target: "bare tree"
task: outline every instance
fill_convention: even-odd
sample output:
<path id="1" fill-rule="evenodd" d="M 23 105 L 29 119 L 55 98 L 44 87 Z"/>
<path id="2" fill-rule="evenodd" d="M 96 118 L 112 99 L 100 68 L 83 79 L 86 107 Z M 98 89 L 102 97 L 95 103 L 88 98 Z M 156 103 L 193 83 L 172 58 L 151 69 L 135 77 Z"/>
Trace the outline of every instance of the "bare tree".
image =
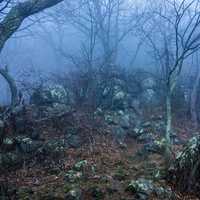
<path id="1" fill-rule="evenodd" d="M 147 40 L 153 51 L 154 57 L 161 67 L 163 74 L 163 78 L 166 88 L 166 132 L 165 136 L 166 140 L 166 160 L 170 162 L 171 153 L 171 141 L 170 137 L 172 132 L 172 97 L 183 67 L 184 61 L 200 49 L 200 0 L 183 0 L 179 1 L 173 0 L 161 0 L 155 3 L 155 1 L 149 0 L 147 6 L 148 4 L 148 10 L 147 14 L 149 18 L 148 22 L 141 26 L 140 30 L 143 35 Z"/>
<path id="2" fill-rule="evenodd" d="M 45 9 L 53 6 L 63 1 L 64 0 L 29 0 L 16 3 L 14 2 L 16 1 L 8 0 L 1 0 L 0 3 L 0 54 L 8 39 L 18 30 L 24 20 L 28 17 L 41 11 Z M 5 78 L 9 85 L 12 93 L 12 104 L 13 106 L 16 102 L 17 95 L 16 94 L 16 87 L 14 83 L 14 81 L 10 76 L 6 70 L 2 69 L 1 68 L 0 73 L 4 78 Z"/>
<path id="3" fill-rule="evenodd" d="M 133 17 L 134 11 L 133 6 L 127 3 L 127 1 L 123 0 L 79 0 L 71 2 L 71 6 L 68 4 L 60 10 L 62 10 L 58 16 L 57 12 L 51 15 L 54 20 L 55 24 L 62 24 L 63 28 L 71 23 L 72 26 L 81 34 L 80 38 L 82 39 L 81 46 L 81 53 L 85 61 L 87 66 L 91 66 L 98 62 L 102 65 L 116 64 L 116 62 L 118 55 L 119 46 L 120 44 L 134 28 L 136 23 L 137 23 L 137 19 Z M 60 47 L 56 47 L 65 58 L 70 59 L 76 66 L 75 60 L 73 55 L 66 53 L 65 48 L 66 44 L 62 43 Z"/>
<path id="4" fill-rule="evenodd" d="M 199 64 L 200 66 L 199 59 L 199 54 L 198 52 L 195 56 L 195 62 L 192 62 L 195 64 L 196 68 L 196 73 L 195 73 L 196 75 L 192 89 L 191 95 L 190 106 L 190 112 L 192 121 L 194 125 L 194 128 L 197 129 L 198 127 L 198 110 L 197 105 L 198 95 L 200 80 L 200 68 Z"/>
<path id="5" fill-rule="evenodd" d="M 3 68 L 0 69 L 0 74 L 3 76 L 8 83 L 11 93 L 11 107 L 13 107 L 17 105 L 18 103 L 18 96 L 17 87 L 15 81 L 9 73 L 7 67 Z"/>

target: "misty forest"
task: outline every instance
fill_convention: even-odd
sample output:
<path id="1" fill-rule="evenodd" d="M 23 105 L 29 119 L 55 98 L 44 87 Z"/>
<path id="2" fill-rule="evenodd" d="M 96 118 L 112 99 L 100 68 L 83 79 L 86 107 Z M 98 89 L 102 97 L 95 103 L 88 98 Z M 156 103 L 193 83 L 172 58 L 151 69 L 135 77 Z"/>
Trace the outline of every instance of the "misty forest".
<path id="1" fill-rule="evenodd" d="M 200 0 L 0 0 L 0 189 L 0 200 L 200 200 L 200 35 Z"/>

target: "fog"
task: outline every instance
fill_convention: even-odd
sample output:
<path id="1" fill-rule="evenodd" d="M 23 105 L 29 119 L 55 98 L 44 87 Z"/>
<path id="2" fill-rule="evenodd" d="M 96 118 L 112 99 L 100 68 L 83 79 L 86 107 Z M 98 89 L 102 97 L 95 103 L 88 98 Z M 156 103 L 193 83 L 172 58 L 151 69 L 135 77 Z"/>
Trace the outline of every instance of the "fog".
<path id="1" fill-rule="evenodd" d="M 83 44 L 87 44 L 89 40 L 77 26 L 72 24 L 71 16 L 67 13 L 73 12 L 74 7 L 65 11 L 58 5 L 57 7 L 49 9 L 45 14 L 39 14 L 29 19 L 26 19 L 22 26 L 7 42 L 1 54 L 0 61 L 0 66 L 8 66 L 10 72 L 15 79 L 18 80 L 24 70 L 32 69 L 35 71 L 46 73 L 61 73 L 69 70 L 73 67 L 74 63 L 72 63 L 71 56 L 79 60 L 83 56 L 81 51 Z M 141 38 L 136 36 L 134 29 L 132 30 L 124 38 L 119 44 L 117 56 L 116 64 L 126 68 L 148 68 L 154 65 L 151 57 L 144 43 L 141 42 Z M 5 81 L 1 78 L 1 87 L 4 94 L 1 98 L 0 102 L 5 103 L 10 97 Z M 51 14 L 55 15 L 60 9 L 63 15 L 69 15 L 70 16 L 64 16 L 64 22 L 60 26 L 56 19 L 51 19 Z M 101 45 L 97 44 L 97 48 L 94 52 L 98 55 L 102 55 L 102 49 Z M 41 20 L 45 15 L 46 19 L 45 20 Z M 62 48 L 62 53 L 60 48 Z"/>
<path id="2" fill-rule="evenodd" d="M 90 48 L 90 35 L 92 30 L 91 23 L 87 17 L 90 17 L 88 13 L 89 9 L 88 4 L 80 1 L 67 1 L 63 3 L 26 19 L 18 30 L 6 43 L 2 51 L 0 59 L 0 66 L 7 66 L 10 72 L 16 81 L 21 77 L 24 71 L 28 71 L 31 69 L 40 73 L 44 73 L 46 74 L 67 72 L 73 68 L 75 63 L 71 60 L 79 60 L 83 59 L 85 48 Z M 116 27 L 111 24 L 116 24 L 116 11 L 119 16 L 118 27 L 119 35 L 124 33 L 124 38 L 119 41 L 117 45 L 117 54 L 114 65 L 115 64 L 124 68 L 133 69 L 141 68 L 147 71 L 157 71 L 159 67 L 154 55 L 152 48 L 149 46 L 148 39 L 144 37 L 138 29 L 140 23 L 144 24 L 149 19 L 144 16 L 144 12 L 149 1 L 133 1 L 124 0 L 120 2 L 120 10 L 114 10 L 111 17 L 110 26 L 110 31 L 111 45 L 112 47 L 112 38 L 116 37 Z M 0 97 L 0 102 L 5 104 L 6 100 L 8 100 L 10 95 L 5 81 L 1 77 L 1 87 L 4 94 Z M 94 53 L 94 58 L 100 62 L 101 62 L 103 50 L 100 41 L 95 42 Z M 190 66 L 190 69 L 186 68 L 183 72 L 193 71 Z M 189 60 L 189 66 L 191 61 Z"/>
<path id="3" fill-rule="evenodd" d="M 0 200 L 19 199 L 96 200 L 136 199 L 141 200 L 148 200 L 200 199 L 200 53 L 200 0 L 0 0 Z"/>

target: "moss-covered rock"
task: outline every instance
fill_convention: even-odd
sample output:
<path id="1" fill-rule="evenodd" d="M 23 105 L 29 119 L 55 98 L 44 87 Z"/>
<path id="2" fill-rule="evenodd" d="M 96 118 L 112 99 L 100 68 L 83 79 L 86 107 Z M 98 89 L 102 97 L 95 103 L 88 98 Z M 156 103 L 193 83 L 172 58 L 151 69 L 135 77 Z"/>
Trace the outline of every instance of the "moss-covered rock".
<path id="1" fill-rule="evenodd" d="M 180 190 L 187 191 L 199 191 L 200 189 L 200 156 L 199 158 L 200 152 L 200 136 L 196 136 L 192 138 L 191 138 L 182 151 L 177 154 L 175 162 L 170 171 L 175 178 L 176 184 L 179 186 Z"/>
<path id="2" fill-rule="evenodd" d="M 83 199 L 82 194 L 82 193 L 81 189 L 77 187 L 78 188 L 74 188 L 72 189 L 66 194 L 65 199 L 66 200 L 82 200 Z"/>
<path id="3" fill-rule="evenodd" d="M 78 171 L 80 171 L 86 166 L 87 166 L 88 163 L 87 160 L 82 160 L 78 162 L 74 165 L 74 169 Z"/>
<path id="4" fill-rule="evenodd" d="M 165 200 L 172 199 L 173 194 L 171 190 L 171 188 L 165 188 L 161 186 L 157 186 L 152 180 L 148 180 L 143 178 L 140 178 L 140 179 L 133 181 L 132 180 L 126 189 L 126 191 L 132 192 L 136 197 L 139 200 L 148 200 L 151 196 L 155 195 L 160 198 L 158 199 Z"/>
<path id="5" fill-rule="evenodd" d="M 73 170 L 69 170 L 65 175 L 65 180 L 70 183 L 74 183 L 78 181 L 82 178 L 83 178 L 83 173 L 82 172 L 78 172 Z"/>

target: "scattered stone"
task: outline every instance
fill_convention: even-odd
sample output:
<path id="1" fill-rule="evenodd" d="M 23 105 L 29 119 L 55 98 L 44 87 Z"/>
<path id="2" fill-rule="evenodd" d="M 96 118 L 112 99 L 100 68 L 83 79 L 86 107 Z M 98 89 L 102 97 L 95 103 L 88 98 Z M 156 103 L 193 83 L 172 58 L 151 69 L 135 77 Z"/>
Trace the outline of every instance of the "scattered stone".
<path id="1" fill-rule="evenodd" d="M 30 103 L 36 105 L 40 106 L 47 105 L 52 105 L 54 103 L 68 103 L 68 95 L 67 91 L 62 87 L 64 86 L 58 85 L 53 85 L 55 86 L 41 87 L 36 89 L 30 98 Z"/>
<path id="2" fill-rule="evenodd" d="M 148 105 L 148 106 L 152 105 L 150 106 L 155 106 L 159 104 L 159 99 L 156 92 L 154 91 L 156 90 L 149 88 L 151 89 L 148 89 L 144 90 L 142 94 L 141 95 L 141 100 L 143 104 L 144 105 Z"/>
<path id="3" fill-rule="evenodd" d="M 31 140 L 33 139 L 23 136 L 19 136 L 17 137 L 16 138 L 17 146 L 21 152 L 26 153 L 31 153 L 37 151 L 41 146 L 42 148 L 43 142 L 39 141 Z"/>
<path id="4" fill-rule="evenodd" d="M 4 149 L 5 151 L 9 151 L 14 150 L 15 146 L 15 142 L 13 138 L 9 138 L 7 137 L 3 139 L 2 146 L 1 145 L 2 149 Z"/>
<path id="5" fill-rule="evenodd" d="M 113 114 L 109 113 L 111 114 L 105 114 L 105 118 L 104 116 L 106 122 L 110 125 L 117 125 L 119 122 L 119 120 L 116 114 L 115 113 Z"/>
<path id="6" fill-rule="evenodd" d="M 149 141 L 148 143 L 144 144 L 144 146 L 135 154 L 139 156 L 143 156 L 145 157 L 150 153 L 156 153 L 160 154 L 164 152 L 165 146 L 165 139 L 161 139 L 163 140 L 157 140 Z"/>
<path id="7" fill-rule="evenodd" d="M 155 137 L 153 133 L 145 133 L 143 134 L 138 137 L 137 138 L 138 141 L 145 143 L 152 143 L 155 139 Z"/>
<path id="8" fill-rule="evenodd" d="M 179 187 L 180 190 L 185 191 L 199 191 L 200 189 L 200 172 L 199 174 L 200 166 L 200 161 L 199 157 L 200 151 L 200 137 L 199 135 L 190 139 L 181 152 L 179 152 L 177 156 L 175 161 L 174 166 L 172 166 L 173 172 L 172 170 L 173 178 L 175 175 L 175 181 Z"/>
<path id="9" fill-rule="evenodd" d="M 160 199 L 165 200 L 172 199 L 173 194 L 171 188 L 167 187 L 166 188 L 159 186 L 155 185 L 152 180 L 148 180 L 143 178 L 141 178 L 135 181 L 131 181 L 131 182 L 128 186 L 126 190 L 135 194 L 137 199 L 140 200 L 148 200 L 152 195 L 156 195 Z"/>
<path id="10" fill-rule="evenodd" d="M 75 189 L 71 189 L 67 194 L 66 193 L 65 200 L 82 200 L 82 193 L 81 189 L 77 188 L 73 188 Z"/>
<path id="11" fill-rule="evenodd" d="M 121 117 L 120 122 L 120 126 L 125 129 L 126 129 L 130 128 L 131 124 L 130 126 L 130 116 L 127 114 L 123 114 Z"/>
<path id="12" fill-rule="evenodd" d="M 67 148 L 65 142 L 65 140 L 63 139 L 54 139 L 50 140 L 45 144 L 43 148 L 44 150 L 47 154 L 55 152 L 60 152 L 64 151 L 65 148 Z"/>
<path id="13" fill-rule="evenodd" d="M 83 179 L 83 175 L 82 172 L 78 172 L 73 170 L 69 170 L 65 175 L 65 179 L 67 182 L 74 183 L 81 179 L 82 177 Z"/>
<path id="14" fill-rule="evenodd" d="M 87 160 L 83 160 L 79 161 L 79 162 L 75 164 L 74 169 L 78 171 L 80 171 L 86 166 L 87 166 L 88 163 Z"/>
<path id="15" fill-rule="evenodd" d="M 150 77 L 147 77 L 149 78 L 145 78 L 142 82 L 142 86 L 144 90 L 145 89 L 154 88 L 156 85 L 156 80 L 154 78 Z"/>
<path id="16" fill-rule="evenodd" d="M 145 130 L 144 129 L 139 127 L 135 127 L 132 131 L 129 132 L 129 136 L 135 138 L 137 138 L 142 135 L 145 134 Z"/>
<path id="17" fill-rule="evenodd" d="M 153 193 L 154 189 L 153 185 L 153 181 L 149 180 L 147 180 L 142 178 L 140 179 L 139 179 L 135 181 L 131 181 L 126 190 L 135 194 L 137 194 L 137 196 L 141 199 L 148 199 L 149 196 Z"/>
<path id="18" fill-rule="evenodd" d="M 115 137 L 117 141 L 120 145 L 124 143 L 124 139 L 125 139 L 127 133 L 126 132 L 122 127 L 118 126 L 113 126 L 112 131 L 114 135 L 114 137 Z"/>

